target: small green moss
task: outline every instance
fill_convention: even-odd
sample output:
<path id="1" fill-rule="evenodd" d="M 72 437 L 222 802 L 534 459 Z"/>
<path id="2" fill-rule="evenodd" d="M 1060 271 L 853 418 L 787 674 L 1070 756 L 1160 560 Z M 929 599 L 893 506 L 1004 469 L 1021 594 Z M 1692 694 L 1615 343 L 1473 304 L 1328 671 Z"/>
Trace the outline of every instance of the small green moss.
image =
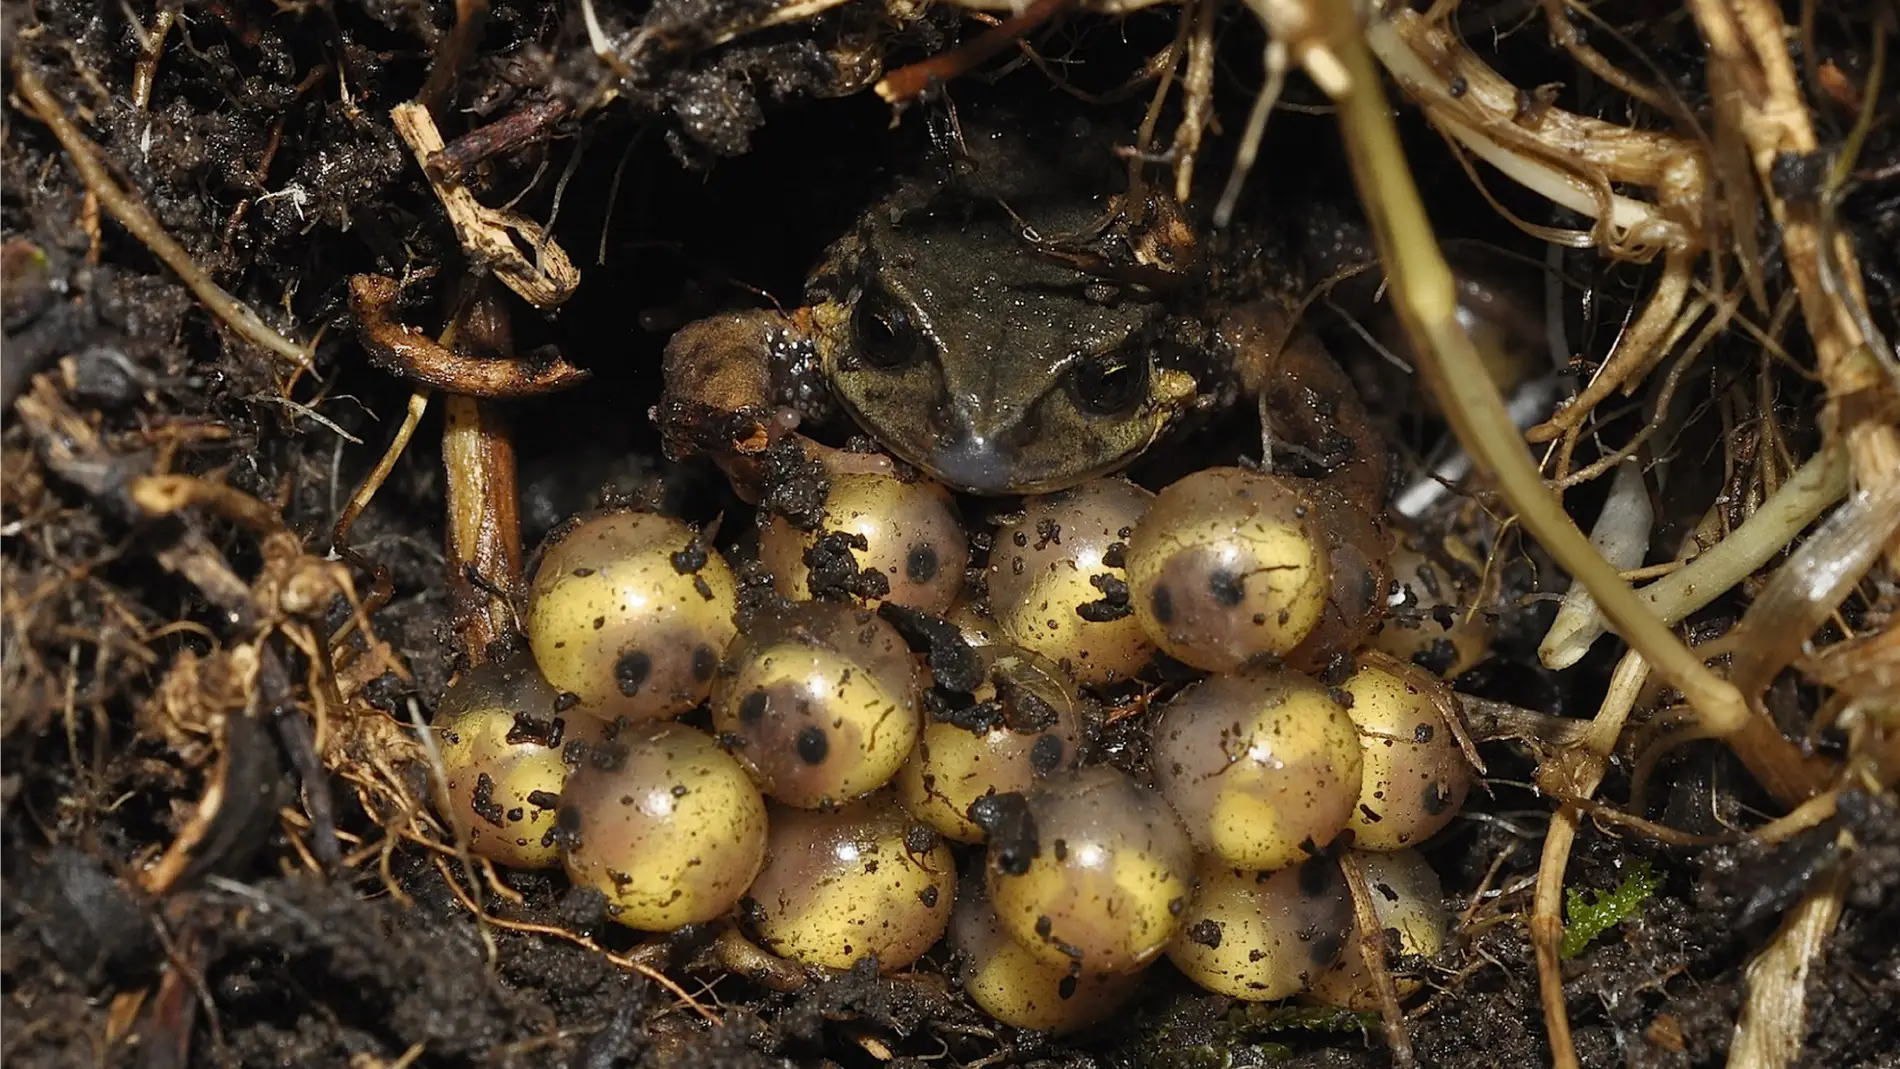
<path id="1" fill-rule="evenodd" d="M 1342 1008 L 1284 1003 L 1247 1003 L 1229 1012 L 1227 1021 L 1242 1032 L 1258 1035 L 1295 1031 L 1327 1033 L 1356 1032 L 1380 1026 L 1380 1015 L 1375 1012 L 1358 1012 Z"/>
<path id="2" fill-rule="evenodd" d="M 1637 859 L 1629 865 L 1627 875 L 1615 889 L 1607 893 L 1566 888 L 1566 909 L 1567 921 L 1560 949 L 1560 958 L 1569 959 L 1580 953 L 1599 935 L 1637 913 L 1643 904 L 1661 885 L 1662 879 L 1645 860 Z"/>

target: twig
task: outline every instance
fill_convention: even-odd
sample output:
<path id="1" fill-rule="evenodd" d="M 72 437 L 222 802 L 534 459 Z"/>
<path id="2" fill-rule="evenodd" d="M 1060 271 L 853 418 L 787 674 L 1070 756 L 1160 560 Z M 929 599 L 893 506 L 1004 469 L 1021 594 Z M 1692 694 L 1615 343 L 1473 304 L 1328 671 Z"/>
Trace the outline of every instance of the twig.
<path id="1" fill-rule="evenodd" d="M 162 57 L 165 41 L 179 14 L 179 6 L 172 0 L 162 0 L 154 15 L 151 29 L 141 34 L 141 54 L 134 68 L 132 98 L 134 107 L 142 112 L 147 109 L 158 65 Z"/>
<path id="2" fill-rule="evenodd" d="M 284 523 L 279 513 L 258 499 L 226 484 L 192 476 L 176 475 L 157 475 L 136 478 L 127 485 L 130 497 L 140 508 L 153 515 L 165 515 L 195 506 L 207 507 L 227 518 L 239 523 L 255 534 L 269 534 L 284 531 Z"/>
<path id="3" fill-rule="evenodd" d="M 1394 982 L 1386 965 L 1384 931 L 1375 908 L 1365 874 L 1356 857 L 1349 851 L 1341 855 L 1338 862 L 1344 882 L 1349 890 L 1354 914 L 1357 949 L 1379 1001 L 1384 1033 L 1396 1069 L 1411 1069 L 1416 1063 Z"/>
<path id="4" fill-rule="evenodd" d="M 1637 320 L 1618 339 L 1612 351 L 1585 389 L 1544 423 L 1531 429 L 1525 437 L 1533 443 L 1549 442 L 1580 426 L 1599 404 L 1620 387 L 1633 388 L 1644 371 L 1663 355 L 1666 338 L 1672 333 L 1692 283 L 1695 258 L 1690 250 L 1672 249 L 1665 254 L 1663 272 Z"/>
<path id="5" fill-rule="evenodd" d="M 1554 43 L 1568 51 L 1578 63 L 1625 94 L 1663 113 L 1674 117 L 1686 114 L 1686 110 L 1672 92 L 1669 96 L 1640 82 L 1613 64 L 1597 50 L 1587 43 L 1571 21 L 1570 11 L 1574 10 L 1602 26 L 1602 20 L 1577 0 L 1542 0 L 1542 8 Z"/>
<path id="6" fill-rule="evenodd" d="M 1552 107 L 1539 110 L 1533 132 L 1520 126 L 1522 96 L 1517 87 L 1479 60 L 1441 25 L 1416 12 L 1400 9 L 1365 26 L 1363 38 L 1405 91 L 1423 108 L 1435 126 L 1515 181 L 1547 199 L 1597 220 L 1607 246 L 1633 255 L 1645 249 L 1697 247 L 1699 237 L 1653 204 L 1612 191 L 1604 175 L 1624 182 L 1653 187 L 1664 201 L 1702 196 L 1704 162 L 1696 146 L 1666 133 L 1635 130 Z"/>
<path id="7" fill-rule="evenodd" d="M 366 475 L 334 523 L 331 536 L 332 547 L 338 555 L 371 572 L 375 579 L 367 604 L 378 608 L 394 595 L 393 583 L 386 568 L 365 558 L 349 546 L 349 533 L 355 521 L 366 508 L 386 480 L 411 439 L 427 409 L 430 393 L 426 390 L 416 390 L 410 395 L 405 415 L 390 444 L 371 472 Z"/>
<path id="8" fill-rule="evenodd" d="M 1900 477 L 1856 492 L 1783 562 L 1759 592 L 1731 634 L 1735 663 L 1730 675 L 1735 686 L 1752 697 L 1762 694 L 1781 670 L 1795 660 L 1809 640 L 1859 584 L 1900 530 Z"/>
<path id="9" fill-rule="evenodd" d="M 169 235 L 139 200 L 118 185 L 103 163 L 95 146 L 72 122 L 32 68 L 32 63 L 22 55 L 15 60 L 17 91 L 28 106 L 26 110 L 47 126 L 65 150 L 87 189 L 122 226 L 178 275 L 203 305 L 242 339 L 285 359 L 300 369 L 311 370 L 310 352 L 269 326 L 248 306 L 217 285 L 180 244 Z"/>
<path id="10" fill-rule="evenodd" d="M 976 38 L 950 51 L 890 73 L 876 83 L 874 89 L 878 96 L 892 105 L 904 106 L 936 85 L 966 72 L 985 60 L 1006 48 L 1022 34 L 1046 22 L 1070 6 L 1075 0 L 1036 0 L 1019 12 L 986 30 Z"/>
<path id="11" fill-rule="evenodd" d="M 528 145 L 550 139 L 554 126 L 572 114 L 573 104 L 564 98 L 527 102 L 504 117 L 469 131 L 450 142 L 433 158 L 430 165 L 437 174 L 448 180 L 459 182 L 479 163 L 495 156 L 514 152 Z"/>
<path id="12" fill-rule="evenodd" d="M 351 305 L 358 320 L 358 337 L 373 365 L 416 384 L 473 397 L 504 398 L 536 396 L 567 389 L 586 381 L 592 372 L 574 366 L 558 355 L 545 364 L 519 358 L 468 358 L 391 318 L 388 310 L 399 292 L 400 283 L 381 275 L 355 275 L 350 281 Z"/>
<path id="13" fill-rule="evenodd" d="M 1223 228 L 1230 222 L 1247 178 L 1254 166 L 1270 114 L 1283 93 L 1289 61 L 1285 45 L 1277 39 L 1270 39 L 1263 54 L 1264 82 L 1254 100 L 1229 178 L 1218 203 L 1213 218 L 1215 226 Z"/>

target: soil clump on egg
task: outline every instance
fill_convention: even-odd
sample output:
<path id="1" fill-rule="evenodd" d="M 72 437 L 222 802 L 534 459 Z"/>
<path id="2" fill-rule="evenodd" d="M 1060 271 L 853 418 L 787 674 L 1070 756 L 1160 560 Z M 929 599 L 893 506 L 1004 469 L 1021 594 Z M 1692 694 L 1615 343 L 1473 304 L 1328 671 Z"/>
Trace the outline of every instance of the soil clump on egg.
<path id="1" fill-rule="evenodd" d="M 920 726 L 1041 737 L 1046 700 L 1011 694 L 961 636 L 984 622 L 1022 500 L 954 497 L 969 540 L 873 558 L 868 541 L 823 533 L 826 498 L 879 451 L 845 419 L 808 428 L 827 456 L 757 442 L 742 478 L 703 459 L 671 461 L 654 422 L 663 346 L 678 328 L 722 310 L 803 306 L 808 272 L 898 175 L 956 171 L 944 147 L 1011 122 L 1094 141 L 1171 186 L 1178 89 L 1148 146 L 1133 142 L 1155 82 L 1142 69 L 1177 41 L 1178 4 L 1103 16 L 1086 4 L 895 114 L 871 83 L 976 38 L 987 25 L 950 3 L 785 5 L 752 0 L 113 4 L 9 0 L 0 9 L 8 98 L 0 167 L 5 364 L 0 364 L 0 1059 L 10 1068 L 324 1065 L 607 1069 L 1027 1065 L 1050 1068 L 1388 1067 L 1379 1014 L 1214 995 L 1190 982 L 1154 941 L 1144 975 L 1081 978 L 1108 1013 L 1065 1014 L 1061 967 L 1032 993 L 963 987 L 959 949 L 1021 950 L 975 917 L 986 850 L 897 815 L 915 856 L 951 856 L 972 892 L 933 868 L 928 913 L 951 934 L 903 968 L 806 969 L 771 955 L 747 904 L 660 935 L 625 928 L 608 889 L 575 882 L 554 858 L 600 822 L 563 826 L 555 793 L 443 775 L 425 731 L 458 677 L 529 657 L 529 578 L 576 517 L 661 512 L 680 526 L 658 579 L 735 606 L 741 641 L 814 614 L 849 616 L 916 659 Z M 1718 742 L 1689 741 L 1652 765 L 1626 737 L 1595 797 L 1672 833 L 1584 817 L 1562 884 L 1584 907 L 1639 880 L 1648 893 L 1559 965 L 1579 1065 L 1687 1069 L 1725 1065 L 1755 958 L 1814 887 L 1836 885 L 1842 915 L 1810 965 L 1799 1067 L 1888 1067 L 1900 1041 L 1900 812 L 1890 782 L 1855 781 L 1828 821 L 1772 846 L 1737 833 L 1786 812 Z M 1431 499 L 1385 532 L 1407 548 L 1376 645 L 1468 699 L 1580 726 L 1596 713 L 1624 648 L 1612 635 L 1563 672 L 1541 666 L 1537 648 L 1569 580 L 1488 487 L 1463 482 L 1443 412 L 1413 376 L 1370 255 L 1329 102 L 1294 76 L 1236 216 L 1275 222 L 1216 235 L 1207 225 L 1261 77 L 1262 29 L 1240 5 L 1209 6 L 1213 108 L 1190 207 L 1226 288 L 1336 285 L 1309 313 L 1388 437 L 1393 493 L 1367 513 Z M 1553 801 L 1533 788 L 1553 739 L 1491 717 L 1461 813 L 1413 844 L 1441 882 L 1452 934 L 1433 956 L 1396 954 L 1416 1064 L 1444 1069 L 1551 1063 L 1527 918 Z M 1719 499 L 1712 530 L 1730 532 L 1822 439 L 1813 351 L 1794 314 L 1779 361 L 1734 327 L 1693 363 L 1643 464 L 1672 459 L 1647 566 L 1664 567 Z M 1396 116 L 1446 247 L 1508 265 L 1483 296 L 1534 353 L 1507 390 L 1588 380 L 1644 305 L 1657 269 L 1530 241 L 1498 215 L 1413 106 Z M 1151 786 L 1166 706 L 1207 676 L 1136 634 L 1119 529 L 1101 528 L 1092 569 L 1014 617 L 1082 679 L 1047 771 L 1082 762 Z M 1900 289 L 1900 146 L 1890 62 L 1846 189 L 1807 197 L 1859 251 L 1871 320 L 1894 337 Z M 1464 3 L 1462 37 L 1523 90 L 1524 124 L 1543 107 L 1672 126 L 1583 68 L 1516 4 Z M 1703 121 L 1713 108 L 1694 24 L 1626 3 L 1593 8 L 1618 31 L 1591 40 Z M 1824 1 L 1807 62 L 1827 160 L 1854 125 L 1871 62 L 1864 16 Z M 1261 435 L 1247 404 L 1160 441 L 1126 471 L 1146 491 L 1209 468 L 1258 470 Z M 1836 692 L 1790 669 L 1768 686 L 1761 712 L 1819 758 L 1838 762 L 1892 722 L 1831 723 Z M 530 304 L 497 280 L 551 270 L 548 247 L 506 226 L 481 261 L 444 208 L 447 189 L 541 225 L 581 279 L 559 303 Z M 610 764 L 613 748 L 571 690 L 491 726 L 508 743 Z M 732 667 L 674 636 L 684 728 L 731 748 L 707 706 Z M 485 819 L 543 869 L 492 867 L 429 814 L 445 792 Z M 1897 587 L 1881 563 L 1824 638 L 1890 636 Z M 973 820 L 1029 862 L 1045 843 L 1018 794 L 979 798 Z M 1628 442 L 1654 411 L 1662 371 L 1576 455 L 1578 468 Z M 1683 622 L 1698 642 L 1730 633 L 1774 565 Z M 1587 232 L 1588 222 L 1486 174 L 1490 194 L 1535 226 Z M 422 167 L 391 110 L 424 101 L 446 145 Z M 1090 301 L 1173 283 L 1159 260 L 1089 286 Z M 1302 648 L 1296 656 L 1337 702 L 1356 663 Z M 761 539 L 790 538 L 804 571 L 795 589 L 759 564 Z M 1565 505 L 1587 531 L 1609 497 L 1608 477 L 1571 488 Z M 816 823 L 883 782 L 796 800 Z M 1176 951 L 1211 958 L 1222 937 L 1196 912 Z M 1283 442 L 1275 471 L 1306 480 L 1327 458 Z M 1757 249 L 1768 297 L 1793 293 L 1781 253 Z M 607 702 L 634 698 L 652 662 L 620 664 Z M 1735 281 L 1728 314 L 1787 327 Z M 1006 1027 L 983 1007 L 1025 1003 L 1048 1032 Z M 250 309 L 247 341 L 211 310 L 213 290 Z M 459 394 L 484 363 L 519 396 Z M 1780 173 L 1795 192 L 1828 169 L 1791 153 Z M 1678 698 L 1645 693 L 1638 719 L 1651 728 Z M 1447 739 L 1421 731 L 1396 743 L 1452 753 Z M 1245 668 L 1278 673 L 1292 639 Z M 404 364 L 426 341 L 446 372 Z M 1058 567 L 1045 537 L 1024 568 Z"/>

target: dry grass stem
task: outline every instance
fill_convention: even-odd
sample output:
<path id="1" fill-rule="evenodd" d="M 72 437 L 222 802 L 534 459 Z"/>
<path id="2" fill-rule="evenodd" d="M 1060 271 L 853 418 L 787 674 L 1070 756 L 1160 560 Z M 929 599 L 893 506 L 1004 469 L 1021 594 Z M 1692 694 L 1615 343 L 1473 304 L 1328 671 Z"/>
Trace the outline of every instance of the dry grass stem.
<path id="1" fill-rule="evenodd" d="M 1846 493 L 1848 473 L 1844 452 L 1826 448 L 1807 461 L 1766 500 L 1746 522 L 1684 566 L 1636 592 L 1639 599 L 1666 625 L 1678 623 L 1748 577 L 1785 549 L 1796 536 Z M 1539 647 L 1539 656 L 1544 666 L 1558 670 L 1576 664 L 1610 625 L 1599 613 L 1557 616 Z"/>
<path id="2" fill-rule="evenodd" d="M 1825 226 L 1829 208 L 1819 196 L 1791 200 L 1778 190 L 1773 173 L 1783 157 L 1812 157 L 1820 148 L 1788 48 L 1792 35 L 1778 7 L 1763 0 L 1691 0 L 1688 5 L 1708 47 L 1711 74 L 1732 90 L 1733 119 L 1746 145 L 1764 197 L 1779 229 L 1783 252 L 1814 344 L 1818 372 L 1830 395 L 1823 416 L 1823 428 L 1846 441 L 1857 485 L 1867 487 L 1900 477 L 1900 437 L 1895 380 L 1876 355 L 1878 340 L 1863 331 L 1865 296 L 1859 266 L 1849 237 Z M 1900 565 L 1900 543 L 1889 543 L 1889 560 Z"/>
<path id="3" fill-rule="evenodd" d="M 1771 942 L 1746 968 L 1748 990 L 1729 1050 L 1728 1069 L 1785 1069 L 1795 1062 L 1807 1033 L 1806 1007 L 1809 975 L 1821 961 L 1842 912 L 1846 874 L 1838 864 L 1816 879 L 1783 923 Z"/>
<path id="4" fill-rule="evenodd" d="M 366 509 L 393 469 L 412 437 L 428 407 L 430 395 L 428 390 L 415 390 L 408 401 L 403 422 L 399 425 L 390 445 L 373 469 L 366 475 L 340 514 L 332 530 L 332 543 L 341 553 L 347 549 L 349 532 L 358 516 Z"/>
<path id="5" fill-rule="evenodd" d="M 1342 875 L 1351 895 L 1356 933 L 1356 949 L 1378 994 L 1384 1033 L 1394 1066 L 1398 1069 L 1412 1069 L 1416 1061 L 1393 979 L 1386 964 L 1384 930 L 1379 921 L 1364 870 L 1350 852 L 1339 858 Z"/>
<path id="6" fill-rule="evenodd" d="M 1463 47 L 1447 26 L 1411 10 L 1398 10 L 1365 26 L 1364 40 L 1395 79 L 1440 130 L 1520 184 L 1576 212 L 1598 220 L 1597 244 L 1623 255 L 1639 257 L 1657 249 L 1695 249 L 1701 246 L 1698 222 L 1690 209 L 1704 187 L 1702 154 L 1691 143 L 1663 132 L 1637 130 L 1545 106 L 1527 115 L 1522 91 Z M 1659 205 L 1612 192 L 1610 181 L 1652 188 L 1658 193 Z"/>
<path id="7" fill-rule="evenodd" d="M 1022 34 L 1045 23 L 1070 6 L 1075 0 L 1035 0 L 1019 9 L 1012 5 L 1010 17 L 990 27 L 973 39 L 952 50 L 892 72 L 875 83 L 874 90 L 881 99 L 895 106 L 906 106 L 934 86 L 964 73 L 1012 45 Z"/>
<path id="8" fill-rule="evenodd" d="M 1544 841 L 1529 925 L 1537 966 L 1541 1002 L 1556 1069 L 1579 1069 L 1563 989 L 1559 951 L 1563 936 L 1562 893 L 1568 861 L 1582 815 L 1579 805 L 1562 803 L 1550 821 Z M 1648 667 L 1640 655 L 1632 651 L 1624 655 L 1612 676 L 1608 691 L 1579 745 L 1542 756 L 1538 766 L 1539 787 L 1554 795 L 1591 798 L 1606 771 L 1609 758 L 1648 676 Z"/>
<path id="9" fill-rule="evenodd" d="M 396 106 L 391 113 L 392 122 L 420 164 L 472 262 L 487 269 L 521 297 L 538 307 L 549 308 L 563 304 L 580 284 L 580 273 L 560 246 L 536 222 L 515 213 L 482 205 L 471 191 L 436 164 L 445 144 L 427 109 L 413 102 Z"/>
<path id="10" fill-rule="evenodd" d="M 22 55 L 15 58 L 15 86 L 30 113 L 46 125 L 60 142 L 84 186 L 127 231 L 177 274 L 203 305 L 241 339 L 283 358 L 299 369 L 310 369 L 310 352 L 268 325 L 246 304 L 224 290 L 158 222 L 140 200 L 116 183 L 92 142 L 77 128 L 34 70 L 31 61 Z"/>

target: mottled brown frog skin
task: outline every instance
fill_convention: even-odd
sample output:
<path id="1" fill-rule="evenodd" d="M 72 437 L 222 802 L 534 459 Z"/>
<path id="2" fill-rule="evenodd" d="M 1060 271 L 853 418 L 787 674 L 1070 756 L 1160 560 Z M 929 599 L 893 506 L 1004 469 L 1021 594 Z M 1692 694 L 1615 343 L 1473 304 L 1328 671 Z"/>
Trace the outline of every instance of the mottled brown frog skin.
<path id="1" fill-rule="evenodd" d="M 716 316 L 680 330 L 666 349 L 666 393 L 656 413 L 673 456 L 710 452 L 742 486 L 757 473 L 751 461 L 796 426 L 824 425 L 845 414 L 882 447 L 956 490 L 991 495 L 1054 491 L 1124 467 L 1180 424 L 1254 396 L 1275 414 L 1274 437 L 1299 446 L 1324 469 L 1375 495 L 1383 485 L 1384 454 L 1348 382 L 1314 342 L 1283 344 L 1286 318 L 1276 302 L 1221 302 L 1185 251 L 1193 245 L 1178 210 L 1149 193 L 1143 202 L 1113 194 L 1125 166 L 1085 167 L 1079 148 L 991 133 L 949 179 L 911 178 L 870 209 L 829 252 L 808 283 L 808 306 L 788 315 L 760 310 Z"/>

